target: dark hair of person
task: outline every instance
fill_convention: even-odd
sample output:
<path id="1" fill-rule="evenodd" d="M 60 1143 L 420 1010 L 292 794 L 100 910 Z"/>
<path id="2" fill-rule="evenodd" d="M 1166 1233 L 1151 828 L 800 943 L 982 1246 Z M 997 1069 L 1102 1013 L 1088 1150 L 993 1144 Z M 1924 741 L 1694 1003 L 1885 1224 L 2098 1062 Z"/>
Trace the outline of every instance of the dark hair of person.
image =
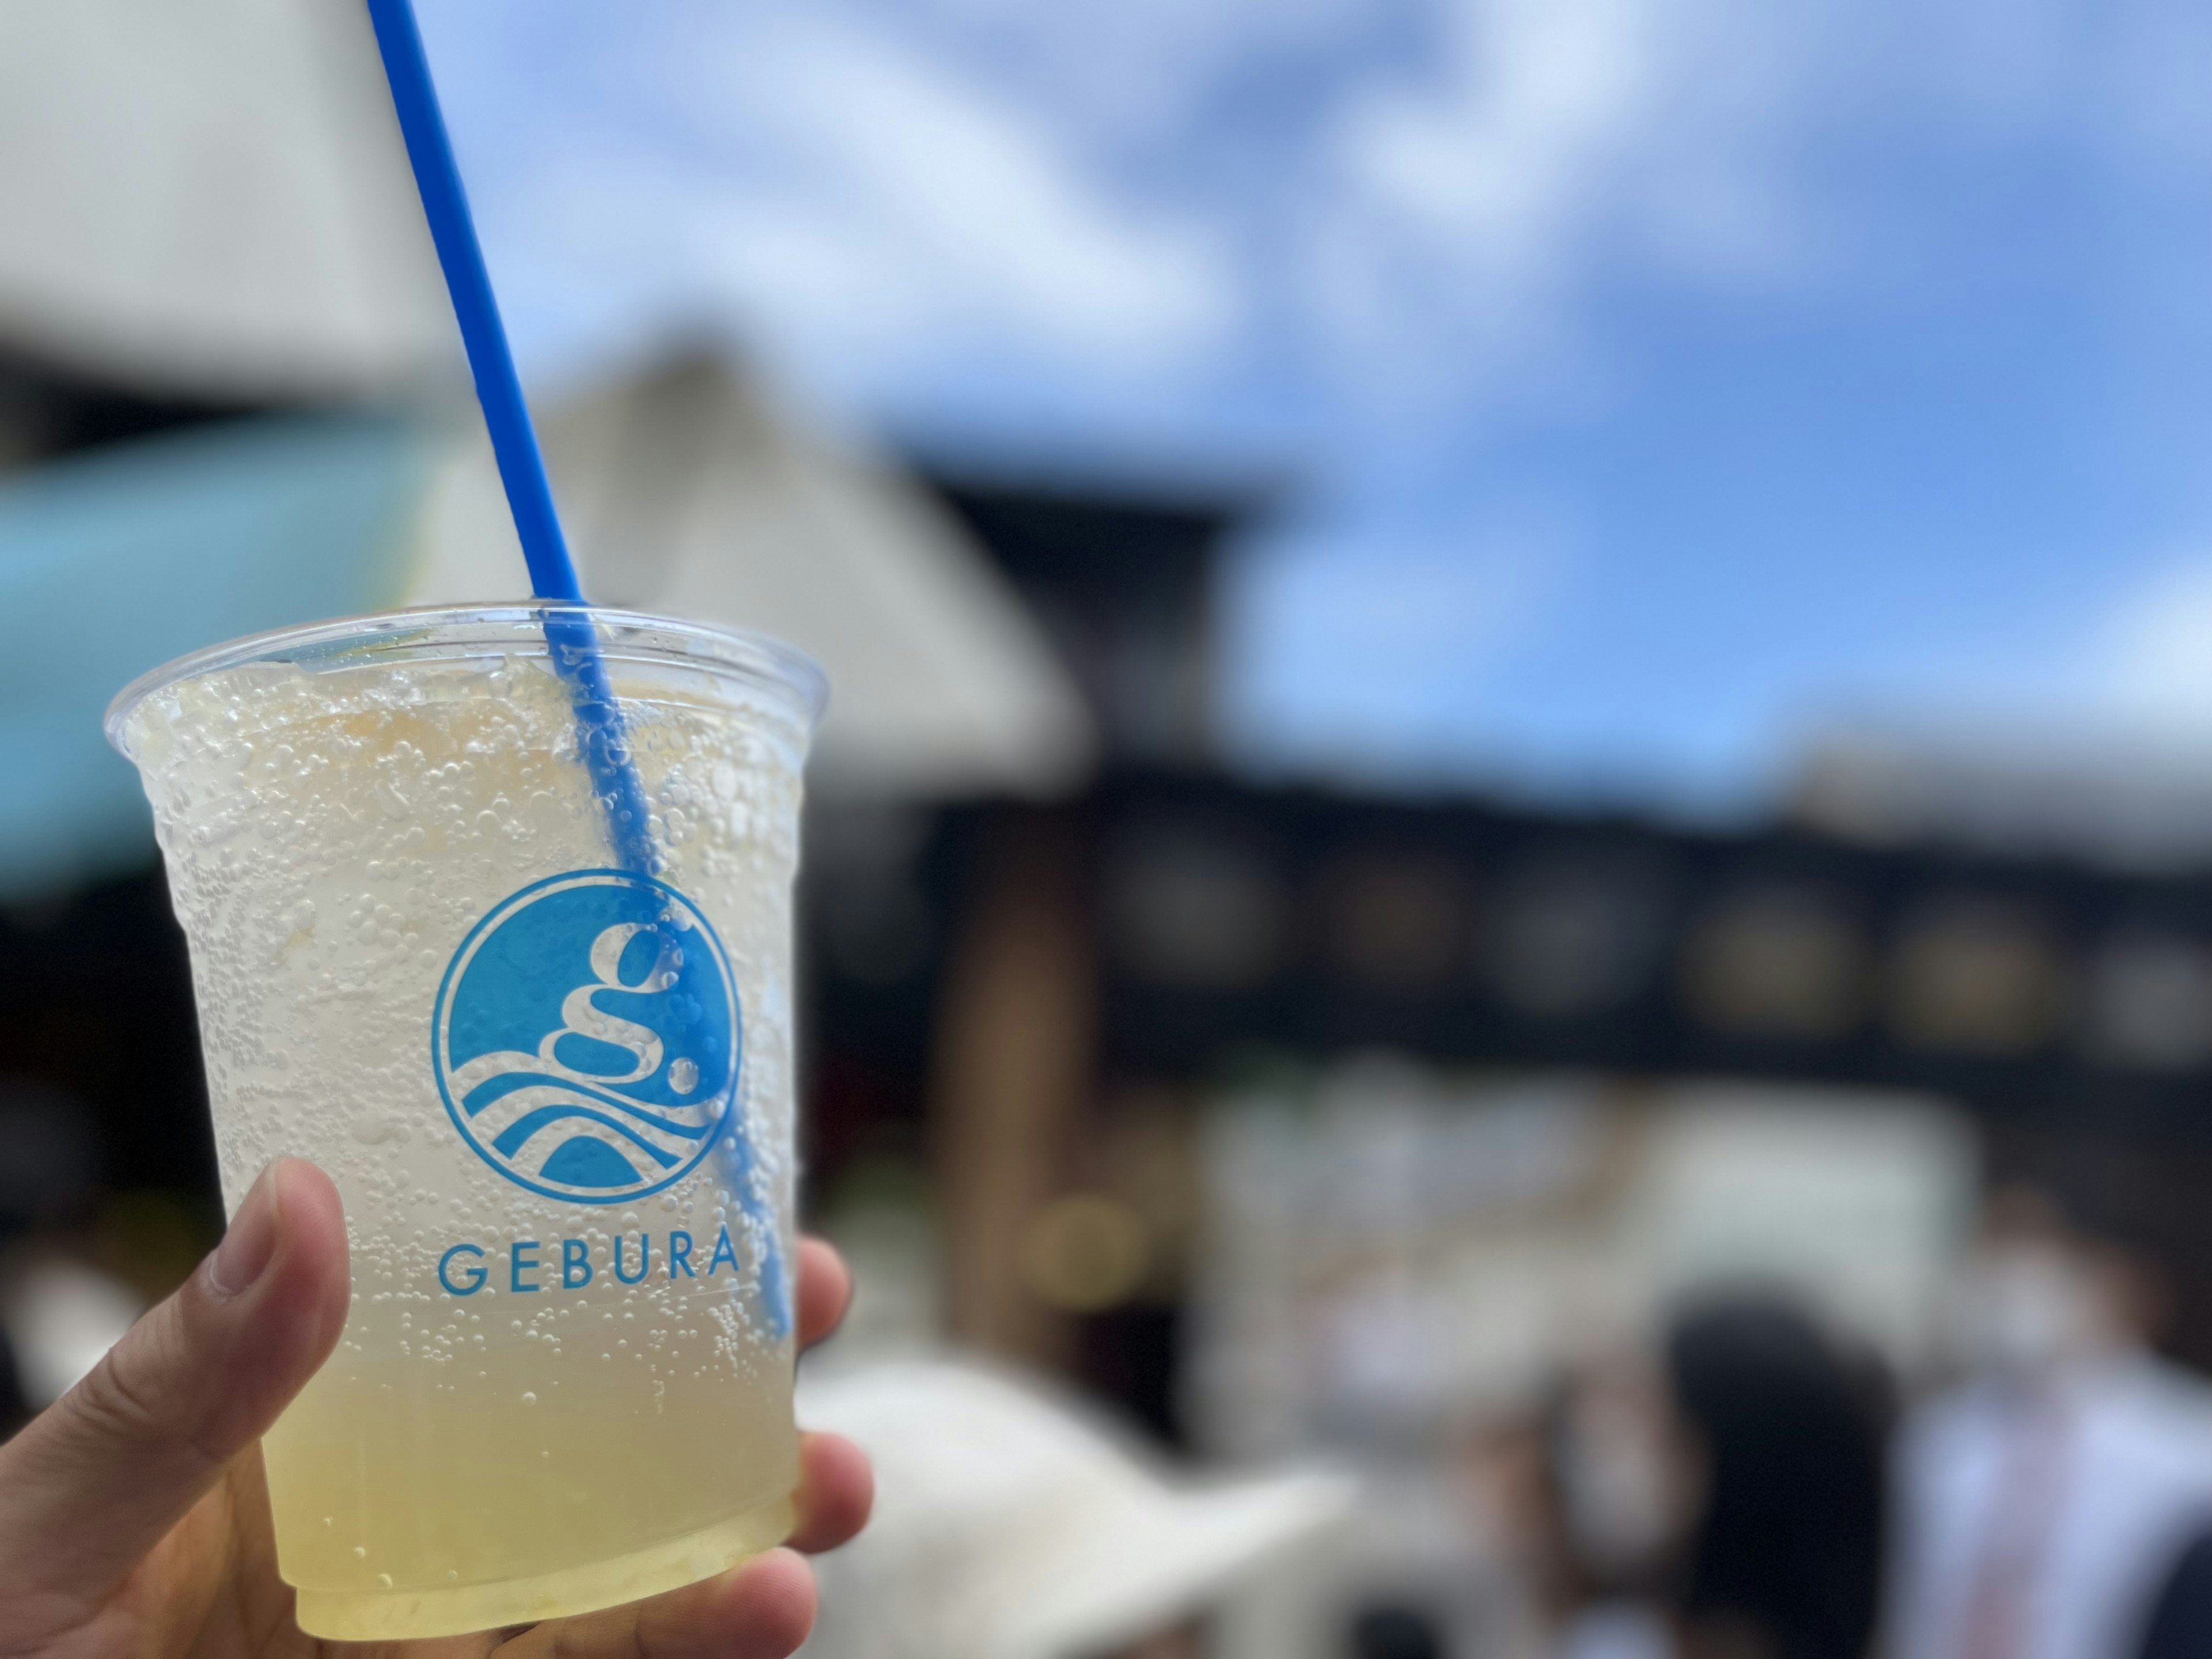
<path id="1" fill-rule="evenodd" d="M 2212 1528 L 2194 1536 L 2171 1568 L 2154 1602 L 2136 1653 L 2137 1659 L 2197 1659 L 2212 1651 Z"/>
<path id="2" fill-rule="evenodd" d="M 1348 1623 L 1346 1648 L 1352 1659 L 1442 1659 L 1443 1640 L 1437 1620 L 1425 1610 L 1395 1603 L 1376 1603 L 1360 1608 Z"/>
<path id="3" fill-rule="evenodd" d="M 1699 1626 L 1741 1630 L 1775 1659 L 1864 1659 L 1875 1631 L 1884 1547 L 1887 1446 L 1894 1407 L 1880 1362 L 1850 1351 L 1787 1298 L 1760 1294 L 1708 1300 L 1680 1312 L 1668 1328 L 1666 1358 L 1675 1407 L 1705 1453 L 1706 1498 L 1685 1561 L 1679 1612 L 1692 1638 Z"/>

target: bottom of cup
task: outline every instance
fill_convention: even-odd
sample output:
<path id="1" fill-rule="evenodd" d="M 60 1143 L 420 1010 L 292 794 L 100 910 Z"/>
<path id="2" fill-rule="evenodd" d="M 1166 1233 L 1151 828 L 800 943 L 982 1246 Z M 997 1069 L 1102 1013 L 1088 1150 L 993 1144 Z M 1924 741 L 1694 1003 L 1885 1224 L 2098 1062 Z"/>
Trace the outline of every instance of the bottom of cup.
<path id="1" fill-rule="evenodd" d="M 301 1589 L 296 1595 L 295 1622 L 309 1636 L 343 1641 L 382 1641 L 456 1635 L 588 1613 L 658 1595 L 708 1577 L 781 1543 L 793 1528 L 794 1512 L 788 1497 L 773 1501 L 712 1527 L 623 1556 L 543 1575 L 426 1591 L 352 1592 Z"/>

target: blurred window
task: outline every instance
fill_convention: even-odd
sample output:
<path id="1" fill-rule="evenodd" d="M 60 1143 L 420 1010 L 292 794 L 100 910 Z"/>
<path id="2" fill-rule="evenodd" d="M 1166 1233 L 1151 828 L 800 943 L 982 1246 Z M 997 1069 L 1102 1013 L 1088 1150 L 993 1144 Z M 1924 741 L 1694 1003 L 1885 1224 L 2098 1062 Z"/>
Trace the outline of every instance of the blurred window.
<path id="1" fill-rule="evenodd" d="M 1863 1018 L 1870 951 L 1856 920 L 1839 896 L 1822 890 L 1779 885 L 1748 890 L 1725 899 L 1696 924 L 1685 946 L 1682 968 L 1685 998 L 1697 1017 L 1723 1030 L 1746 1034 L 1816 1040 L 1841 1037 Z"/>
<path id="2" fill-rule="evenodd" d="M 2122 1066 L 2150 1071 L 2186 1071 L 2212 1061 L 2212 951 L 2203 943 L 2171 934 L 2132 930 L 2109 939 L 2093 957 L 2087 975 L 2084 1040 L 2093 1057 Z"/>
<path id="3" fill-rule="evenodd" d="M 1467 883 L 1455 866 L 1442 859 L 1416 854 L 1400 857 L 1372 852 L 1347 859 L 1327 873 L 1322 884 L 1320 908 L 1330 965 L 1346 978 L 1367 988 L 1390 993 L 1441 990 L 1456 977 L 1468 950 L 1470 898 Z"/>
<path id="4" fill-rule="evenodd" d="M 1530 864 L 1509 878 L 1498 894 L 1477 948 L 1482 972 L 1501 1000 L 1522 1013 L 1565 1018 L 1595 1014 L 1628 1000 L 1650 983 L 1663 942 L 1667 887 L 1662 872 L 1647 860 L 1591 854 L 1557 856 Z"/>
<path id="5" fill-rule="evenodd" d="M 2068 971 L 2044 917 L 2033 906 L 2008 900 L 1963 896 L 1935 901 L 1901 930 L 1892 961 L 1887 1000 L 1891 1024 L 1905 1041 L 1928 1048 L 1994 1055 L 2020 1055 L 2043 1045 L 2056 1033 L 2065 1016 L 2069 997 Z"/>
<path id="6" fill-rule="evenodd" d="M 1161 823 L 1131 830 L 1109 854 L 1105 884 L 1107 933 L 1115 955 L 1131 971 L 1166 984 L 1200 989 L 1239 990 L 1255 988 L 1271 979 L 1285 964 L 1292 931 L 1290 905 L 1284 883 L 1271 862 L 1250 840 L 1227 826 Z"/>

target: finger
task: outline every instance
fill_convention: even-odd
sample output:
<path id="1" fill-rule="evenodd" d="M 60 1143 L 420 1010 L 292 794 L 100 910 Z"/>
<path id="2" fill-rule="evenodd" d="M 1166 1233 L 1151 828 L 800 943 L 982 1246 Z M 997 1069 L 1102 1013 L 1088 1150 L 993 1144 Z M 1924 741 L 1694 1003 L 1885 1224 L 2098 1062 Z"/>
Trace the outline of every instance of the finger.
<path id="1" fill-rule="evenodd" d="M 800 1345 L 811 1346 L 830 1335 L 842 1318 L 850 1300 L 852 1284 L 849 1272 L 837 1249 L 822 1239 L 809 1237 L 799 1243 L 798 1299 Z"/>
<path id="2" fill-rule="evenodd" d="M 801 1437 L 801 1478 L 793 1499 L 798 1518 L 789 1545 L 810 1554 L 833 1549 L 850 1540 L 866 1523 L 873 1501 L 873 1475 L 866 1455 L 852 1442 L 835 1434 L 809 1433 Z"/>
<path id="3" fill-rule="evenodd" d="M 329 1355 L 343 1327 L 349 1299 L 347 1243 L 340 1199 L 327 1176 L 306 1162 L 283 1159 L 262 1173 L 220 1244 L 175 1295 L 145 1315 L 83 1380 L 0 1450 L 0 1605 L 38 1606 L 64 1619 L 103 1597 L 216 1480 L 229 1461 L 258 1437 Z"/>
<path id="4" fill-rule="evenodd" d="M 532 1627 L 494 1650 L 494 1659 L 785 1659 L 805 1639 L 813 1622 L 817 1598 L 811 1571 L 799 1555 L 778 1548 L 711 1579 L 643 1601 Z"/>

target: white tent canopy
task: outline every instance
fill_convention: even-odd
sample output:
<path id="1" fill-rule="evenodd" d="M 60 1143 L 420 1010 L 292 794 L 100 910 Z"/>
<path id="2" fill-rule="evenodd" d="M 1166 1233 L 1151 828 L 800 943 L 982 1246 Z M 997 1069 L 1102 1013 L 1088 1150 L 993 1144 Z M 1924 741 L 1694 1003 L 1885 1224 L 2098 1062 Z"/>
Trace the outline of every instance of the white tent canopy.
<path id="1" fill-rule="evenodd" d="M 837 793 L 951 795 L 997 790 L 1044 795 L 1078 782 L 1092 761 L 1096 740 L 1079 696 L 1018 598 L 941 508 L 918 487 L 886 470 L 801 435 L 782 422 L 719 353 L 687 351 L 553 410 L 544 422 L 548 463 L 586 591 L 600 602 L 763 631 L 799 644 L 828 670 L 833 690 L 813 777 Z M 525 589 L 524 564 L 482 436 L 456 451 L 432 497 L 410 602 L 427 604 L 513 599 Z"/>
<path id="2" fill-rule="evenodd" d="M 246 401 L 380 391 L 457 365 L 458 344 L 362 5 L 355 0 L 10 0 L 0 8 L 0 345 L 130 384 Z"/>

